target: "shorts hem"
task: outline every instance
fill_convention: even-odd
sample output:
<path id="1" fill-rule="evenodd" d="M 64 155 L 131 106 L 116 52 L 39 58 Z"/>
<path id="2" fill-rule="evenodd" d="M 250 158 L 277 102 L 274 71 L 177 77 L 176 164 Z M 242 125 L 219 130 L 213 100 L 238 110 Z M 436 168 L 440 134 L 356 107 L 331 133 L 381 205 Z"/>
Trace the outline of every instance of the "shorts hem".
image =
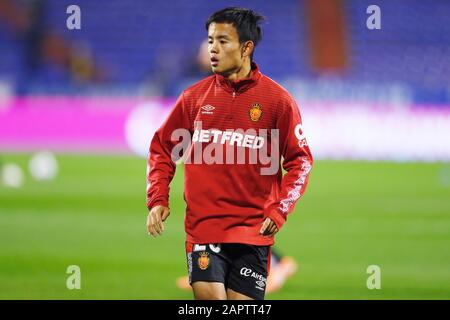
<path id="1" fill-rule="evenodd" d="M 193 283 L 196 282 L 216 282 L 220 283 L 225 284 L 224 280 L 216 279 L 197 279 L 199 280 L 195 279 L 197 280 L 191 280 L 190 283 L 191 287 Z"/>
<path id="2" fill-rule="evenodd" d="M 238 239 L 230 238 L 222 239 L 224 238 L 216 239 L 210 239 L 207 241 L 204 239 L 196 239 L 193 237 L 188 235 L 185 240 L 187 242 L 193 244 L 216 244 L 220 243 L 235 244 L 244 244 L 258 246 L 273 246 L 275 242 L 273 237 L 265 239 L 244 239 L 240 238 Z"/>
<path id="3" fill-rule="evenodd" d="M 265 290 L 262 297 L 257 297 L 253 294 L 255 293 L 244 291 L 246 290 L 238 289 L 237 289 L 231 286 L 229 286 L 225 288 L 228 289 L 230 289 L 236 292 L 247 296 L 253 299 L 258 300 L 264 300 L 265 294 Z"/>

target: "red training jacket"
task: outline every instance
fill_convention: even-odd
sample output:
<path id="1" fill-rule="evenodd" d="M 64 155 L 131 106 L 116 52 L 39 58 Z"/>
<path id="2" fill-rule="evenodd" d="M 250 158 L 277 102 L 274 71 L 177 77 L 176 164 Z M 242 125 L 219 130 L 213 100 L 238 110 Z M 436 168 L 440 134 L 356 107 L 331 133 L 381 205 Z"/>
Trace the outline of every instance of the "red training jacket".
<path id="1" fill-rule="evenodd" d="M 252 63 L 251 77 L 232 82 L 220 75 L 212 75 L 191 86 L 181 94 L 169 116 L 153 137 L 149 150 L 147 174 L 147 204 L 148 210 L 157 205 L 168 206 L 169 185 L 175 173 L 176 161 L 182 154 L 180 142 L 191 142 L 184 153 L 185 164 L 184 197 L 186 203 L 185 228 L 188 242 L 197 244 L 216 243 L 243 243 L 257 245 L 273 245 L 274 238 L 260 235 L 259 231 L 265 218 L 270 217 L 280 230 L 297 201 L 305 193 L 313 163 L 313 158 L 302 130 L 301 116 L 295 101 L 286 90 L 274 81 L 261 73 L 257 65 Z M 262 174 L 262 170 L 271 167 L 276 168 L 269 174 Z M 287 172 L 283 177 L 280 162 L 281 156 L 283 160 L 282 166 Z M 272 162 L 267 161 L 271 156 Z"/>

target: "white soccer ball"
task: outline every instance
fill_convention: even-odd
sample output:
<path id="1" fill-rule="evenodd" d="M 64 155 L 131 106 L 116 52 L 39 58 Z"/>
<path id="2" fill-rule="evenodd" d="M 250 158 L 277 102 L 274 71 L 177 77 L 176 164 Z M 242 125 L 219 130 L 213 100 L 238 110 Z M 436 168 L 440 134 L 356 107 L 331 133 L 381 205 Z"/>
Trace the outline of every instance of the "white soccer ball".
<path id="1" fill-rule="evenodd" d="M 33 178 L 39 181 L 46 181 L 53 180 L 56 176 L 58 172 L 58 162 L 55 156 L 51 152 L 47 151 L 43 151 L 37 153 L 33 155 L 29 162 L 29 170 Z"/>
<path id="2" fill-rule="evenodd" d="M 24 181 L 24 175 L 22 169 L 17 165 L 12 163 L 8 163 L 8 164 L 3 165 L 0 171 L 0 177 L 2 184 L 3 184 L 8 187 L 17 188 L 21 187 Z"/>

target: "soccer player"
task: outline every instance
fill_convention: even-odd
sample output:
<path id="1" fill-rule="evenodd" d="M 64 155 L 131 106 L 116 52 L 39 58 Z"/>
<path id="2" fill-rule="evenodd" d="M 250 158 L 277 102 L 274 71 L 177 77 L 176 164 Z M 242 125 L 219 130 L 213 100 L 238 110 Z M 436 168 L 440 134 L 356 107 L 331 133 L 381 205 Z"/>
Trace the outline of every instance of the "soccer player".
<path id="1" fill-rule="evenodd" d="M 176 163 L 182 156 L 185 160 L 184 197 L 187 206 L 185 217 L 186 247 L 189 281 L 196 299 L 264 299 L 266 285 L 269 268 L 271 247 L 274 243 L 274 236 L 281 228 L 298 200 L 305 191 L 313 164 L 313 159 L 302 128 L 302 121 L 297 104 L 286 90 L 261 72 L 253 59 L 254 50 L 261 38 L 261 24 L 263 17 L 251 10 L 232 7 L 213 13 L 205 23 L 208 34 L 208 48 L 213 74 L 183 91 L 176 102 L 172 111 L 152 139 L 149 152 L 147 174 L 147 231 L 153 236 L 161 235 L 164 230 L 164 222 L 170 214 L 168 196 L 170 183 L 175 173 Z M 282 176 L 281 160 L 286 173 Z"/>

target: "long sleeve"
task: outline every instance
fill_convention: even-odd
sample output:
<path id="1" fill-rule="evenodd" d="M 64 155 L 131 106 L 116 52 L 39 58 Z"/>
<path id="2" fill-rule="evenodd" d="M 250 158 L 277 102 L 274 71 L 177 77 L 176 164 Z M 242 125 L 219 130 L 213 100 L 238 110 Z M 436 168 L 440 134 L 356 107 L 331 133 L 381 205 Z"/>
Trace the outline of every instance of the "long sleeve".
<path id="1" fill-rule="evenodd" d="M 297 105 L 293 99 L 284 99 L 280 106 L 282 113 L 277 122 L 277 128 L 279 131 L 279 141 L 280 153 L 283 158 L 283 168 L 288 172 L 282 177 L 281 186 L 278 191 L 276 199 L 268 205 L 265 215 L 273 220 L 279 230 L 287 219 L 287 215 L 293 210 L 295 205 L 298 200 L 305 192 L 309 179 L 310 172 L 313 165 L 313 158 L 302 129 L 302 119 Z"/>
<path id="2" fill-rule="evenodd" d="M 176 165 L 172 152 L 175 146 L 182 141 L 172 140 L 172 134 L 178 129 L 185 133 L 189 132 L 190 126 L 189 114 L 187 112 L 184 100 L 184 94 L 183 92 L 177 100 L 175 105 L 168 117 L 162 125 L 156 132 L 151 142 L 147 162 L 147 185 L 146 200 L 147 208 L 150 209 L 157 205 L 163 205 L 168 207 L 169 189 L 169 185 L 175 173 Z"/>

